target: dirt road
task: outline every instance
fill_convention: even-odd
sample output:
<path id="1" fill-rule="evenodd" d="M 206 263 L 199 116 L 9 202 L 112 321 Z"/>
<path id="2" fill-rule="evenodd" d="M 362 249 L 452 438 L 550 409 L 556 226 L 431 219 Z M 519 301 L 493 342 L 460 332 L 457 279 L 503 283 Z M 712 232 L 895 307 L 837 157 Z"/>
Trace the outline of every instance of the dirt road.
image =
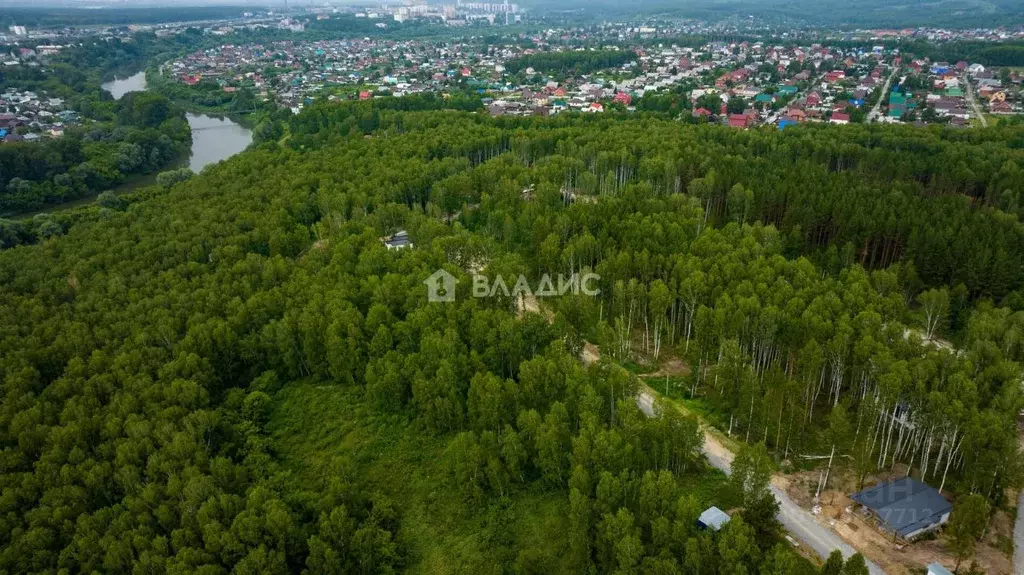
<path id="1" fill-rule="evenodd" d="M 870 123 L 876 121 L 880 114 L 880 108 L 883 100 L 888 98 L 889 90 L 889 86 L 900 69 L 897 65 L 887 79 L 882 89 L 881 95 L 869 113 L 867 121 Z"/>
<path id="2" fill-rule="evenodd" d="M 982 127 L 987 127 L 988 123 L 986 118 L 979 107 L 975 98 L 972 86 L 970 80 L 965 76 L 962 77 L 964 88 L 964 93 L 969 104 L 972 108 L 973 112 L 980 122 Z"/>
<path id="3" fill-rule="evenodd" d="M 807 546 L 824 559 L 834 550 L 839 549 L 846 559 L 857 552 L 836 534 L 821 524 L 809 513 L 792 500 L 778 484 L 778 479 L 773 477 L 771 490 L 780 506 L 777 518 L 787 531 L 801 543 Z M 703 453 L 711 465 L 729 475 L 734 454 L 727 448 L 702 425 L 704 436 Z M 654 392 L 648 388 L 642 388 L 636 399 L 639 408 L 647 417 L 654 417 L 656 413 Z M 586 366 L 600 360 L 600 350 L 592 344 L 586 342 L 580 358 Z M 871 575 L 888 575 L 876 563 L 866 559 L 867 566 Z"/>
<path id="4" fill-rule="evenodd" d="M 780 506 L 777 518 L 784 527 L 801 543 L 806 545 L 824 559 L 834 550 L 839 549 L 846 559 L 857 552 L 836 534 L 822 525 L 809 513 L 792 500 L 777 484 L 777 480 L 773 478 L 771 490 Z M 704 453 L 711 465 L 727 474 L 731 474 L 731 465 L 734 455 L 705 428 L 704 432 L 705 440 L 703 448 Z M 642 390 L 637 397 L 637 406 L 649 417 L 655 416 L 654 396 L 650 390 Z M 885 571 L 871 561 L 866 560 L 871 575 L 885 575 Z"/>

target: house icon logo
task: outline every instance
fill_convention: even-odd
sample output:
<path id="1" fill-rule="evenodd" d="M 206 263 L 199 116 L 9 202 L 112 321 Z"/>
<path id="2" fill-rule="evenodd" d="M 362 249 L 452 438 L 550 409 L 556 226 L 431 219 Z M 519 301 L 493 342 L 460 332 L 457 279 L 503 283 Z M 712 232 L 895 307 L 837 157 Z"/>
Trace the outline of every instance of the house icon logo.
<path id="1" fill-rule="evenodd" d="M 459 282 L 457 278 L 442 268 L 430 276 L 424 282 L 428 290 L 428 301 L 433 302 L 454 302 L 456 297 L 455 290 L 455 286 Z"/>

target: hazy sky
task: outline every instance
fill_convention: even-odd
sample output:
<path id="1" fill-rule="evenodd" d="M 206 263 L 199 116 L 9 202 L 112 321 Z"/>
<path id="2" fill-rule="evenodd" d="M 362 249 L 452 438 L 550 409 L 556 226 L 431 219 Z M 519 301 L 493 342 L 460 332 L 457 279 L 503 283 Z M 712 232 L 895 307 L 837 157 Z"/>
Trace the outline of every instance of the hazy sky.
<path id="1" fill-rule="evenodd" d="M 184 6 L 223 6 L 227 5 L 246 6 L 259 6 L 284 5 L 286 0 L 0 0 L 0 10 L 6 7 L 40 7 L 44 6 L 81 7 L 142 7 L 165 6 L 171 7 Z M 288 0 L 288 5 L 301 6 L 314 6 L 356 4 L 369 4 L 378 3 L 378 0 Z"/>

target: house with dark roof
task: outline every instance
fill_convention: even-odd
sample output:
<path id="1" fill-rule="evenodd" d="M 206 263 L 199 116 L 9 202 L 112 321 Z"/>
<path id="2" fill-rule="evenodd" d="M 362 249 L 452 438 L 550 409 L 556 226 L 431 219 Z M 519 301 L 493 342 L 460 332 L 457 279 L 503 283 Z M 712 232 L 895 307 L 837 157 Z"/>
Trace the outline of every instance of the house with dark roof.
<path id="1" fill-rule="evenodd" d="M 404 230 L 400 230 L 390 237 L 382 239 L 384 244 L 388 250 L 397 250 L 414 247 L 408 236 L 408 233 Z"/>
<path id="2" fill-rule="evenodd" d="M 948 521 L 952 506 L 937 490 L 909 476 L 889 482 L 880 484 L 851 495 L 851 499 L 862 507 L 871 516 L 875 518 L 879 527 L 899 538 L 909 540 L 936 529 Z"/>

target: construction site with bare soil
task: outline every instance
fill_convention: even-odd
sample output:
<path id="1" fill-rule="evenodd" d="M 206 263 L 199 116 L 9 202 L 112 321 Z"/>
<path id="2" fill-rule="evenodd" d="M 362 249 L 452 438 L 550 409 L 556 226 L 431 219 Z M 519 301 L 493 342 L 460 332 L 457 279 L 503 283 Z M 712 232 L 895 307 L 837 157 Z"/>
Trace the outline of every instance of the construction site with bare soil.
<path id="1" fill-rule="evenodd" d="M 776 478 L 776 485 L 784 489 L 791 498 L 814 515 L 817 521 L 832 530 L 853 547 L 880 566 L 890 575 L 909 575 L 921 572 L 922 566 L 936 562 L 954 571 L 957 560 L 942 529 L 922 536 L 910 542 L 904 541 L 882 531 L 871 516 L 859 509 L 859 505 L 851 499 L 849 494 L 858 490 L 855 474 L 833 471 L 829 489 L 821 492 L 815 501 L 815 493 L 821 480 L 820 469 L 787 474 Z M 978 571 L 993 575 L 1013 574 L 1012 551 L 1013 518 L 1005 510 L 995 510 L 984 538 L 976 547 L 972 557 L 963 562 L 962 569 L 975 563 Z M 889 474 L 871 475 L 863 485 L 868 486 L 906 477 L 906 467 L 898 464 Z"/>

